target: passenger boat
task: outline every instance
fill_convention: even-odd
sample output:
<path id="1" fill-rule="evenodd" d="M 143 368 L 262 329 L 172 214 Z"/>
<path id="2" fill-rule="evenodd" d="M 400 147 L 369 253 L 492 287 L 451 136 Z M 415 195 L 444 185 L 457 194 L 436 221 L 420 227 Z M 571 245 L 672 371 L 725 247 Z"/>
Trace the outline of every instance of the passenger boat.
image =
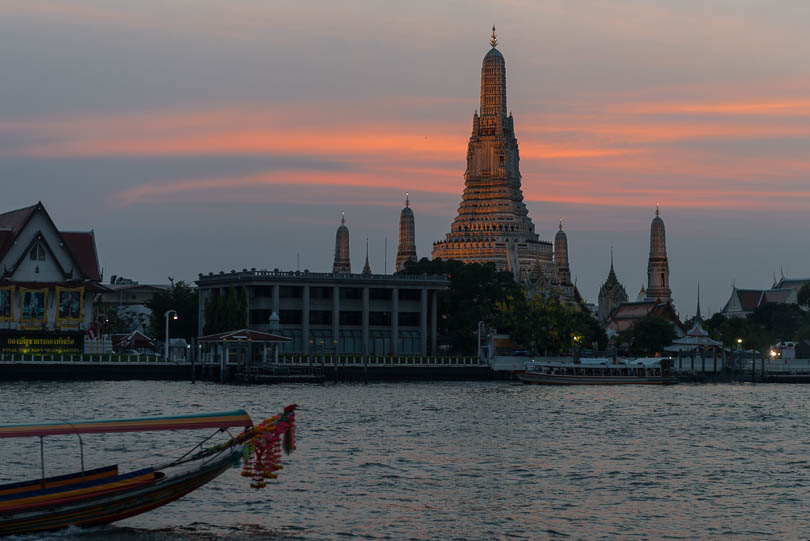
<path id="1" fill-rule="evenodd" d="M 0 535 L 31 533 L 75 526 L 83 527 L 109 523 L 146 512 L 171 502 L 207 483 L 244 458 L 243 475 L 252 477 L 251 487 L 260 488 L 266 485 L 264 479 L 276 477 L 275 471 L 280 469 L 280 448 L 290 453 L 294 447 L 295 405 L 290 405 L 282 413 L 255 425 L 245 410 L 191 415 L 115 420 L 80 421 L 39 424 L 0 426 L 0 438 L 40 437 L 41 479 L 0 485 Z M 84 466 L 84 447 L 80 434 L 194 429 L 217 429 L 213 434 L 175 460 L 155 466 L 122 473 L 116 464 L 87 470 Z M 77 434 L 81 453 L 81 471 L 65 475 L 45 477 L 44 446 L 45 436 Z M 202 447 L 213 437 L 236 427 L 243 429 L 241 433 L 211 447 Z"/>
<path id="2" fill-rule="evenodd" d="M 619 385 L 630 384 L 663 385 L 678 383 L 678 379 L 671 371 L 671 358 L 657 358 L 614 360 L 605 358 L 593 359 L 582 359 L 577 361 L 565 362 L 547 362 L 531 361 L 526 364 L 526 370 L 516 376 L 525 383 L 547 385 Z"/>

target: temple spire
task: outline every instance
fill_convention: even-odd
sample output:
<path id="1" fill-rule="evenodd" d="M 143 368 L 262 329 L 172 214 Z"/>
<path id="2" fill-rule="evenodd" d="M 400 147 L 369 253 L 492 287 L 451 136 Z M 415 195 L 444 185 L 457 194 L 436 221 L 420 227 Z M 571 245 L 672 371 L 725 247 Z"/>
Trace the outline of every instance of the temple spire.
<path id="1" fill-rule="evenodd" d="M 492 27 L 492 33 L 490 37 L 490 41 L 489 42 L 491 47 L 496 47 L 498 43 L 495 26 L 494 24 Z"/>
<path id="2" fill-rule="evenodd" d="M 700 288 L 699 283 L 698 281 L 697 288 L 697 301 L 696 316 L 695 316 L 697 320 L 702 320 L 700 305 Z"/>
<path id="3" fill-rule="evenodd" d="M 367 276 L 372 274 L 369 263 L 369 242 L 367 237 L 366 250 L 366 254 L 365 263 L 363 268 L 361 274 Z"/>
<path id="4" fill-rule="evenodd" d="M 409 194 L 410 193 L 406 192 L 406 196 L 405 207 L 408 208 L 409 206 Z"/>

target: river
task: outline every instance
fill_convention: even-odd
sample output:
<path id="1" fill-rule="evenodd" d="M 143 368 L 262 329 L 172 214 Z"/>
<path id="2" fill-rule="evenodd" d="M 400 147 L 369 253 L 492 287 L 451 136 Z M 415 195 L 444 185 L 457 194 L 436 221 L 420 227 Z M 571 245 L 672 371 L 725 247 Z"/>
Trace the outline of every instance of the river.
<path id="1" fill-rule="evenodd" d="M 807 539 L 810 535 L 810 513 L 806 513 L 810 477 L 810 386 L 766 384 L 679 385 L 667 387 L 543 387 L 504 382 L 463 382 L 239 386 L 199 383 L 130 381 L 126 382 L 25 382 L 0 384 L 1 423 L 83 418 L 111 418 L 246 409 L 257 421 L 294 402 L 299 404 L 297 452 L 284 458 L 285 467 L 266 489 L 254 490 L 235 468 L 175 503 L 111 526 L 26 537 L 64 540 L 275 539 L 459 539 Z M 119 462 L 123 471 L 152 456 L 159 460 L 177 456 L 207 434 L 162 432 L 157 433 L 85 435 L 87 467 Z M 0 483 L 39 477 L 39 441 L 0 440 Z M 45 439 L 48 476 L 79 469 L 76 438 L 50 437 Z"/>

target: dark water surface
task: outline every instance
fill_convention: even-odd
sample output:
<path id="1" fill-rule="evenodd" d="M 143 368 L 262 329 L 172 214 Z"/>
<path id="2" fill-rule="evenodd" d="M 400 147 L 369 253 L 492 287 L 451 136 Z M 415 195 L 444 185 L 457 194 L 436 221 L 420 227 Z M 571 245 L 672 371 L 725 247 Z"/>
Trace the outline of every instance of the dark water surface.
<path id="1" fill-rule="evenodd" d="M 62 419 L 125 417 L 199 412 L 245 408 L 256 420 L 271 415 L 290 402 L 298 402 L 298 451 L 287 458 L 279 479 L 258 492 L 234 469 L 173 504 L 111 526 L 44 535 L 58 540 L 273 539 L 801 539 L 810 539 L 810 429 L 810 385 L 681 385 L 664 388 L 608 387 L 549 388 L 501 382 L 240 386 L 167 382 L 0 383 L 1 423 Z M 144 463 L 146 456 L 161 460 L 179 455 L 209 433 L 185 433 L 85 435 L 88 468 L 118 462 L 124 470 Z M 39 477 L 38 441 L 0 440 L 0 482 Z M 46 437 L 46 460 L 49 476 L 79 469 L 76 438 Z"/>

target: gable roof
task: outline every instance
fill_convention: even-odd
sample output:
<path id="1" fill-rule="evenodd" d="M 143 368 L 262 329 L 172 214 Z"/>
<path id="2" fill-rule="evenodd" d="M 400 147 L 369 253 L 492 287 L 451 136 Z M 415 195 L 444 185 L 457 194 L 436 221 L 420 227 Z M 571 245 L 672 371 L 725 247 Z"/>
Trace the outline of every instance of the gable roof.
<path id="1" fill-rule="evenodd" d="M 88 232 L 60 232 L 61 235 L 68 249 L 81 270 L 82 274 L 92 281 L 101 281 L 98 259 L 93 231 Z"/>
<path id="2" fill-rule="evenodd" d="M 246 329 L 242 329 L 232 331 L 224 332 L 203 336 L 199 338 L 199 342 L 288 342 L 292 340 L 290 338 L 274 334 Z"/>
<path id="3" fill-rule="evenodd" d="M 95 241 L 93 232 L 64 232 L 58 230 L 41 202 L 34 205 L 0 214 L 0 259 L 4 258 L 19 235 L 38 210 L 42 212 L 64 243 L 66 249 L 79 268 L 78 270 L 89 280 L 99 282 L 101 278 Z"/>
<path id="4" fill-rule="evenodd" d="M 661 318 L 672 322 L 675 326 L 682 334 L 686 334 L 686 328 L 680 320 L 671 303 L 669 302 L 659 302 L 652 300 L 647 301 L 625 302 L 620 304 L 614 308 L 608 317 L 606 328 L 611 328 L 618 331 L 625 330 L 633 326 L 637 321 L 649 316 Z"/>

